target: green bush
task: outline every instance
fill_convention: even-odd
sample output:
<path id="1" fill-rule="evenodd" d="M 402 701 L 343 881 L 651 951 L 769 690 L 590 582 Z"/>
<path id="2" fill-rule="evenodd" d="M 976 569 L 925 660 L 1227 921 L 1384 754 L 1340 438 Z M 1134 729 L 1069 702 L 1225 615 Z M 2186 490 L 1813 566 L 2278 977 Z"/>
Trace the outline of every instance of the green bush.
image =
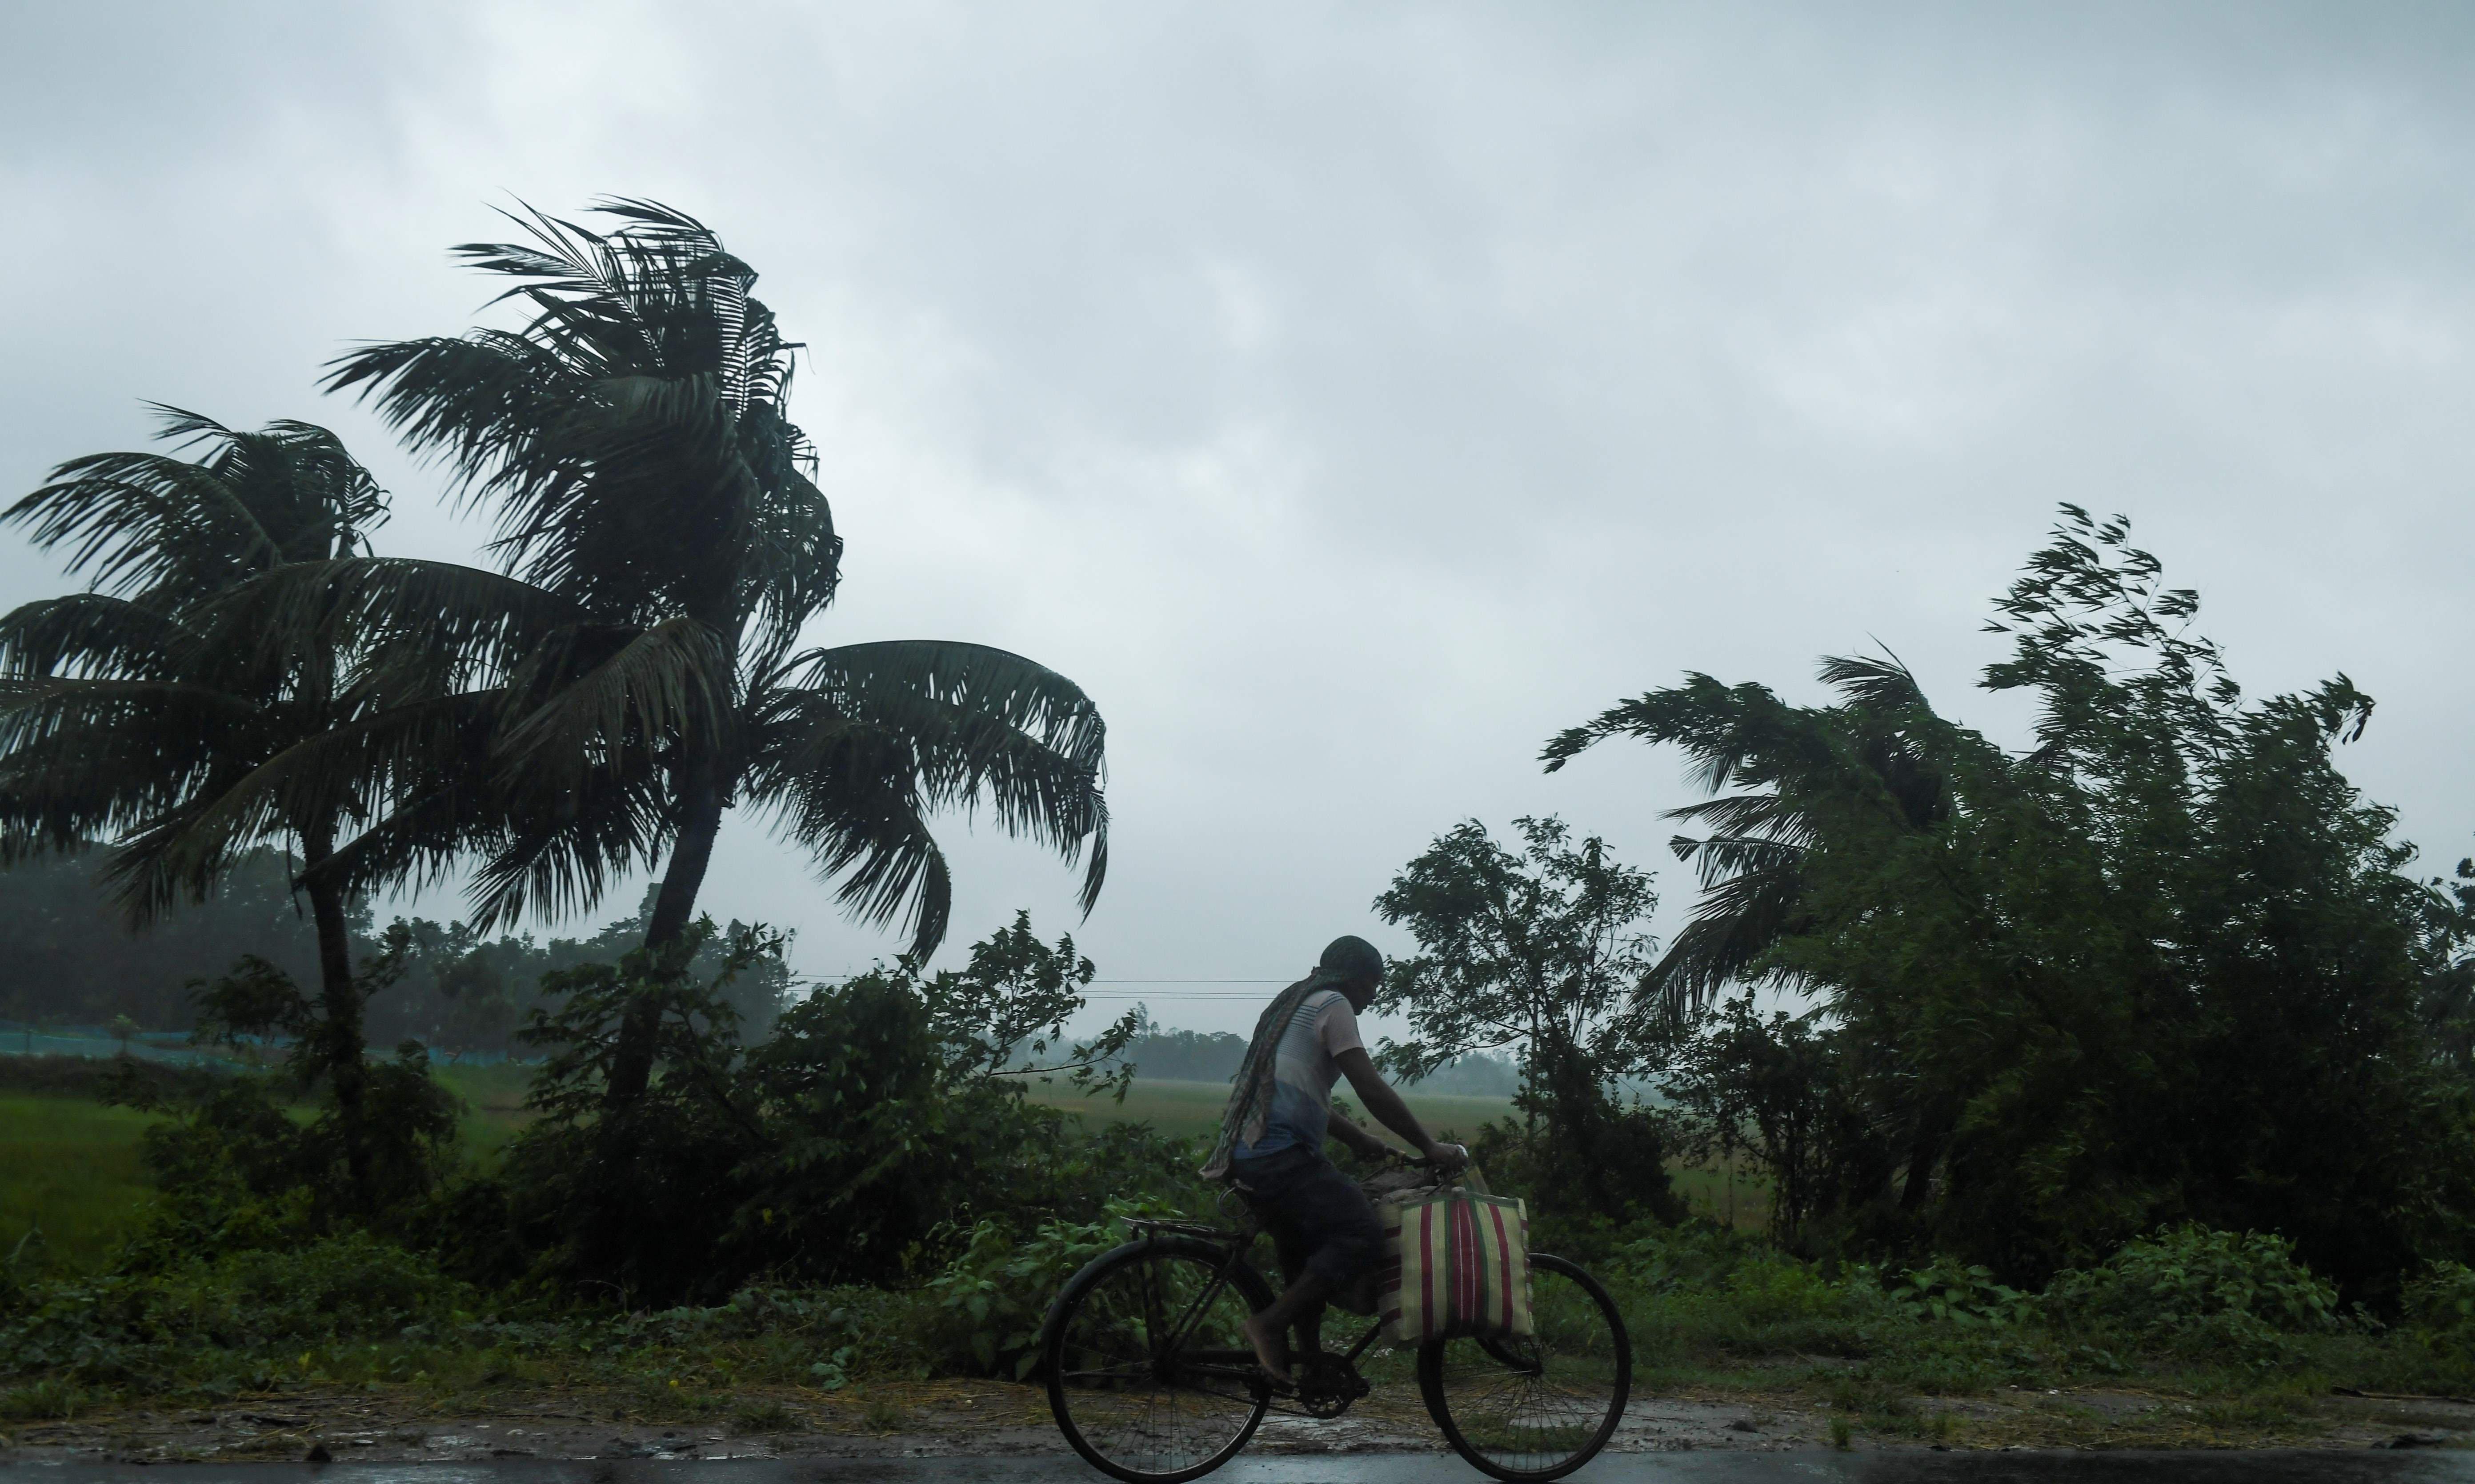
<path id="1" fill-rule="evenodd" d="M 2475 1330 L 2475 1270 L 2453 1260 L 2435 1261 L 2406 1286 L 2402 1296 L 2401 1320 L 2409 1326 L 2439 1335 L 2460 1336 Z"/>
<path id="2" fill-rule="evenodd" d="M 2347 1326 L 2335 1288 L 2294 1258 L 2292 1244 L 2275 1234 L 2228 1232 L 2188 1224 L 2132 1241 L 2101 1267 L 2060 1273 L 2046 1291 L 2046 1308 L 2056 1325 L 2120 1335 L 2141 1345 L 2200 1356 L 2229 1354 L 2257 1365 L 2291 1354 L 2291 1336 L 2336 1333 Z"/>
<path id="3" fill-rule="evenodd" d="M 927 1285 L 940 1307 L 948 1358 L 960 1368 L 1025 1379 L 1038 1364 L 1038 1336 L 1047 1309 L 1068 1278 L 1093 1258 L 1133 1238 L 1129 1216 L 1180 1217 L 1180 1211 L 1151 1200 L 1118 1200 L 1108 1203 L 1106 1217 L 1094 1223 L 1046 1222 L 1029 1240 L 1018 1238 L 1005 1223 L 985 1219 L 974 1228 L 965 1251 Z"/>
<path id="4" fill-rule="evenodd" d="M 1054 1221 L 1090 1221 L 1120 1194 L 1181 1201 L 1197 1195 L 1200 1153 L 1139 1125 L 1117 1125 L 1090 1139 L 1072 1133 L 1060 1110 L 1029 1105 L 1012 1078 L 985 1073 L 980 1041 L 963 1048 L 912 975 L 880 969 L 786 1007 L 765 1041 L 742 1047 L 720 986 L 650 976 L 659 965 L 634 954 L 619 967 L 588 965 L 545 983 L 563 996 L 555 1014 L 540 1011 L 526 1036 L 553 1050 L 531 1094 L 545 1115 L 508 1145 L 502 1177 L 440 1201 L 429 1224 L 453 1249 L 456 1269 L 500 1281 L 527 1277 L 539 1291 L 614 1290 L 632 1305 L 718 1302 L 747 1282 L 916 1284 L 943 1267 L 984 1220 L 1021 1233 Z M 659 1076 L 630 1109 L 602 1108 L 602 1058 L 624 1011 L 649 995 L 662 1007 Z M 742 935 L 731 960 L 772 951 Z"/>
<path id="5" fill-rule="evenodd" d="M 1900 1318 L 1880 1288 L 1862 1269 L 1835 1280 L 1819 1266 L 1704 1222 L 1639 1229 L 1618 1244 L 1600 1270 L 1625 1313 L 1638 1352 L 1651 1364 L 1688 1364 L 1715 1355 L 1742 1358 L 1793 1354 L 1862 1355 L 1875 1347 L 1877 1331 Z"/>
<path id="6" fill-rule="evenodd" d="M 255 1248 L 198 1257 L 157 1272 L 124 1272 L 90 1280 L 26 1284 L 15 1311 L 0 1324 L 0 1375 L 48 1375 L 86 1381 L 118 1382 L 152 1374 L 200 1353 L 268 1354 L 346 1340 L 394 1339 L 418 1326 L 444 1327 L 479 1306 L 478 1294 L 442 1274 L 430 1259 L 365 1232 L 310 1241 L 285 1253 Z"/>
<path id="7" fill-rule="evenodd" d="M 1724 1284 L 1738 1267 L 1768 1251 L 1766 1246 L 1706 1220 L 1667 1227 L 1652 1227 L 1615 1247 L 1607 1267 L 1642 1288 L 1662 1293 L 1688 1287 L 1711 1288 Z"/>
<path id="8" fill-rule="evenodd" d="M 475 1291 L 447 1277 L 429 1257 L 363 1232 L 350 1232 L 288 1252 L 257 1250 L 233 1253 L 216 1262 L 168 1277 L 160 1285 L 157 1320 L 177 1328 L 215 1334 L 220 1343 L 319 1341 L 395 1336 L 412 1323 L 446 1323 L 454 1313 L 482 1307 Z"/>
<path id="9" fill-rule="evenodd" d="M 1990 1270 L 1981 1265 L 1964 1265 L 1953 1259 L 1942 1256 L 1922 1269 L 1912 1270 L 1888 1290 L 1892 1301 L 1919 1317 L 1962 1327 L 2008 1327 L 2033 1315 L 2034 1297 L 1995 1281 Z"/>

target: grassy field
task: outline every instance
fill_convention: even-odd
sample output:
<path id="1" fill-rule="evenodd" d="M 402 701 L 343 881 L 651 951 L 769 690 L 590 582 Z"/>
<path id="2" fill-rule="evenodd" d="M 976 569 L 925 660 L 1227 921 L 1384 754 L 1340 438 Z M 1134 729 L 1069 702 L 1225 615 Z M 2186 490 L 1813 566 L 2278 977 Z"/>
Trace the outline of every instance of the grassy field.
<path id="1" fill-rule="evenodd" d="M 467 1104 L 459 1133 L 467 1151 L 480 1159 L 492 1158 L 533 1115 L 522 1106 L 535 1067 L 504 1062 L 487 1066 L 436 1065 L 437 1078 Z"/>
<path id="2" fill-rule="evenodd" d="M 0 1261 L 30 1230 L 40 1229 L 40 1263 L 53 1274 L 95 1271 L 136 1226 L 150 1192 L 139 1159 L 139 1137 L 155 1116 L 125 1107 L 106 1107 L 76 1093 L 0 1092 Z M 468 1104 L 460 1131 L 465 1147 L 476 1157 L 490 1159 L 529 1117 L 521 1105 L 531 1068 L 505 1064 L 486 1067 L 440 1067 L 440 1078 Z"/>
<path id="3" fill-rule="evenodd" d="M 92 1271 L 135 1224 L 149 1192 L 138 1158 L 138 1138 L 151 1117 L 128 1108 L 108 1107 L 83 1098 L 28 1094 L 0 1094 L 0 1258 L 6 1258 L 30 1230 L 40 1229 L 40 1262 L 54 1273 Z"/>

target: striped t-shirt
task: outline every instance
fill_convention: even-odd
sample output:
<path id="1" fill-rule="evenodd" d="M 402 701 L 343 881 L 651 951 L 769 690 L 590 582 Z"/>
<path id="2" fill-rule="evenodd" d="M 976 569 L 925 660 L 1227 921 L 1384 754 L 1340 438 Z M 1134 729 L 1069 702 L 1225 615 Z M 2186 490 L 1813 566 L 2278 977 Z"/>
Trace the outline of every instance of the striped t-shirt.
<path id="1" fill-rule="evenodd" d="M 1237 1158 L 1254 1157 L 1295 1147 L 1320 1152 L 1329 1125 L 1331 1090 L 1338 1075 L 1337 1055 L 1363 1047 L 1354 1010 L 1345 995 L 1332 988 L 1306 995 L 1281 1034 L 1274 1056 L 1274 1089 L 1267 1108 L 1258 1108 L 1230 1153 Z"/>

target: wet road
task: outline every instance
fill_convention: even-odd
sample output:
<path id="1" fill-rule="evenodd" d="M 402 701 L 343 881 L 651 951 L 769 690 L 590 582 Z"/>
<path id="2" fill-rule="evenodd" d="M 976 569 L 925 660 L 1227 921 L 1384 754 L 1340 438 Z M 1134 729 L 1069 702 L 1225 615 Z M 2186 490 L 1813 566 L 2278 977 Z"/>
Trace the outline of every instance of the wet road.
<path id="1" fill-rule="evenodd" d="M 2425 1481 L 2475 1481 L 2475 1453 L 2453 1450 L 2001 1451 L 1836 1453 L 1814 1449 L 1753 1453 L 1699 1452 L 1607 1455 L 1574 1476 L 1579 1484 L 2291 1484 L 2332 1480 L 2339 1484 L 2421 1484 Z M 413 1462 L 389 1464 L 16 1465 L 0 1474 L 69 1484 L 142 1479 L 151 1484 L 1088 1484 L 1103 1476 L 1071 1459 L 878 1459 L 841 1460 L 572 1461 Z M 1215 1484 L 1456 1484 L 1483 1477 L 1449 1455 L 1242 1458 L 1211 1476 Z"/>

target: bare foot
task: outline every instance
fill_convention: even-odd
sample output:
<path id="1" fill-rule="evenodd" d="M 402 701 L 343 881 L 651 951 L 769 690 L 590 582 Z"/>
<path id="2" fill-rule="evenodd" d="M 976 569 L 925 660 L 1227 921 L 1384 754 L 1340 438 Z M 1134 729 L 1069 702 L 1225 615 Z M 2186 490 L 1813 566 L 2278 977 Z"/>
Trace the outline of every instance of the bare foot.
<path id="1" fill-rule="evenodd" d="M 1286 1383 L 1290 1381 L 1290 1363 L 1285 1326 L 1267 1324 L 1262 1315 L 1255 1315 L 1243 1322 L 1242 1328 L 1264 1371 Z"/>

